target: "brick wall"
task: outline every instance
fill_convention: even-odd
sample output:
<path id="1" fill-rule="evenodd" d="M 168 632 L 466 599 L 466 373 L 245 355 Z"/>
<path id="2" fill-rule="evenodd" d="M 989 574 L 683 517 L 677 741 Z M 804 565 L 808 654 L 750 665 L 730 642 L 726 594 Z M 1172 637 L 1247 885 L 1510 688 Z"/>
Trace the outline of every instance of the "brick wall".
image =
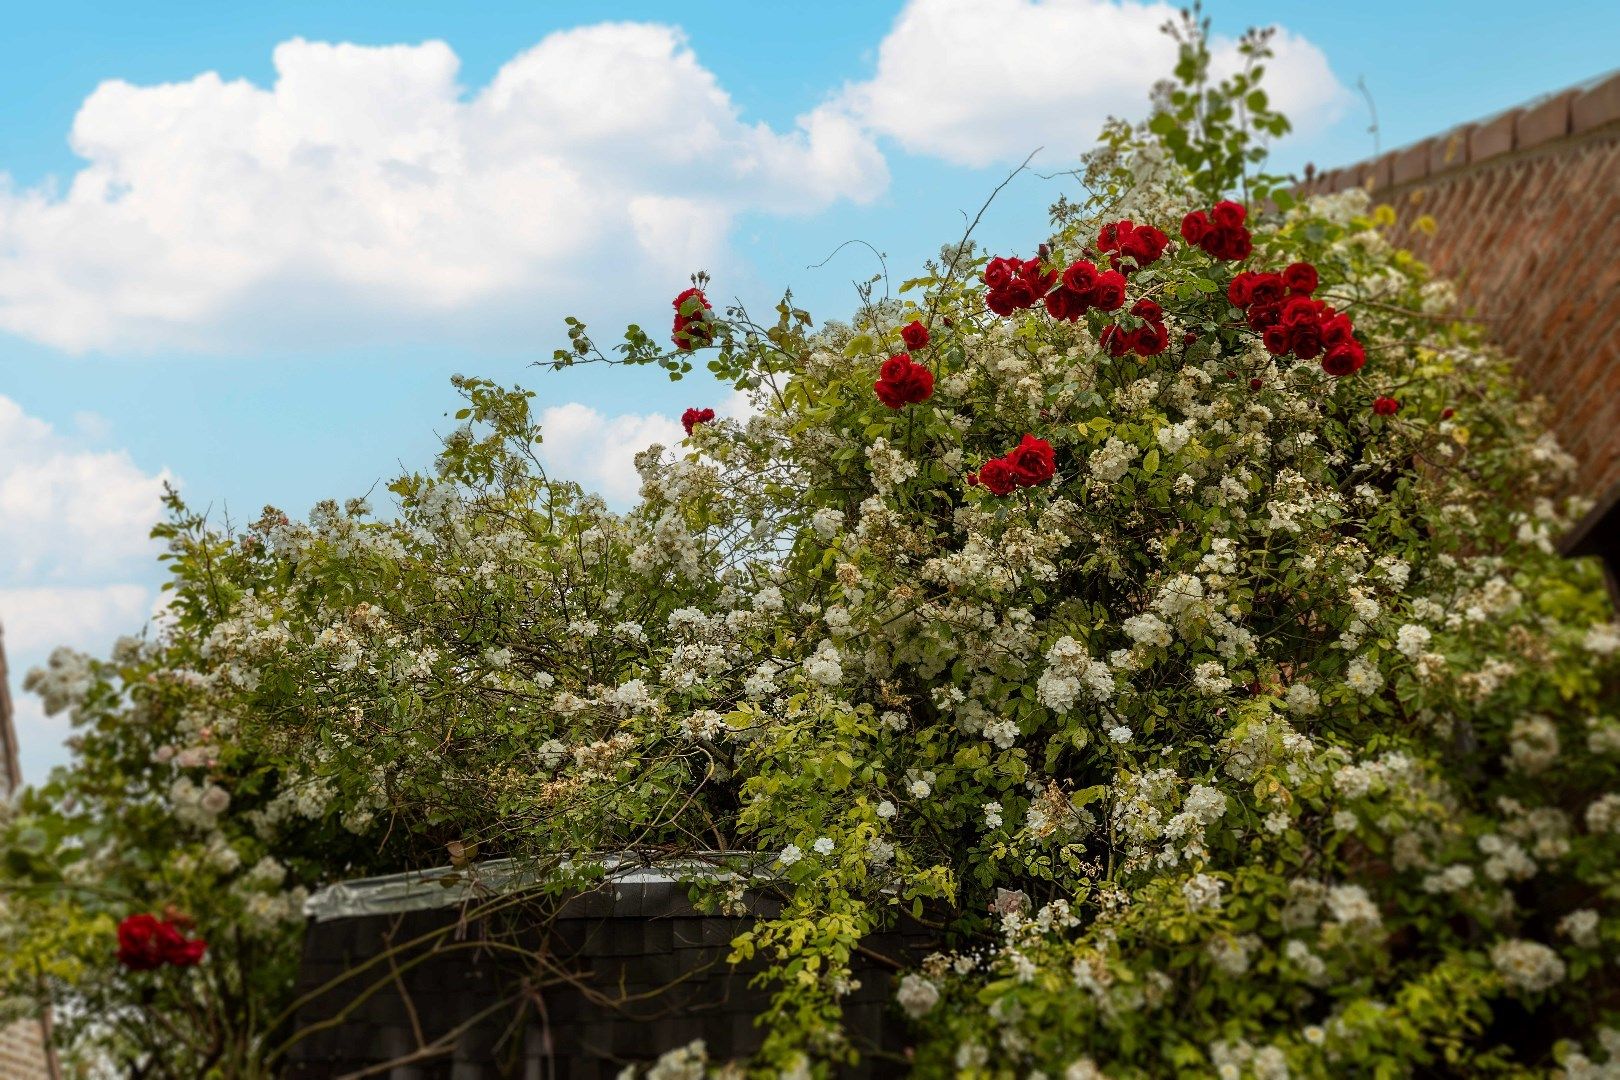
<path id="1" fill-rule="evenodd" d="M 39 1025 L 32 1021 L 24 1021 L 0 1029 L 0 1080 L 44 1080 L 49 1075 L 44 1052 L 42 1031 Z"/>
<path id="2" fill-rule="evenodd" d="M 1620 188 L 1620 72 L 1358 164 L 1312 176 L 1301 188 L 1308 193 L 1335 192 L 1362 185 L 1400 214 L 1394 238 L 1457 283 L 1464 302 L 1486 321 L 1495 340 L 1518 360 L 1530 388 L 1553 404 L 1553 425 L 1561 441 L 1581 462 L 1580 489 L 1595 498 L 1620 481 Z M 1414 226 L 1426 214 L 1436 222 L 1432 236 Z"/>

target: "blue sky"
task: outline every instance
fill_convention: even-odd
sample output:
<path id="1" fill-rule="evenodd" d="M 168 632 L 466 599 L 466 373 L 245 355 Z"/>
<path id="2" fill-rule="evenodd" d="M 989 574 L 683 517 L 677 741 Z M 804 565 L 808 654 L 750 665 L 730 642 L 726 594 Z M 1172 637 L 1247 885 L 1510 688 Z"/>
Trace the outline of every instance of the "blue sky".
<path id="1" fill-rule="evenodd" d="M 191 501 L 246 519 L 271 502 L 300 515 L 318 498 L 361 493 L 428 458 L 454 401 L 446 379 L 457 370 L 530 383 L 557 415 L 556 466 L 622 497 L 625 477 L 582 452 L 577 436 L 604 427 L 625 443 L 663 436 L 683 406 L 720 400 L 718 389 L 625 372 L 543 373 L 527 365 L 550 352 L 570 311 L 610 336 L 629 318 L 660 328 L 688 270 L 714 270 L 719 294 L 766 306 L 785 285 L 816 314 L 838 317 L 852 305 L 851 281 L 877 269 L 868 250 L 853 245 L 814 270 L 842 240 L 865 240 L 885 253 L 897 280 L 951 237 L 1013 162 L 1043 142 L 1047 169 L 1065 168 L 1105 114 L 1141 102 L 1162 10 L 1090 0 L 952 0 L 823 4 L 281 3 L 256 7 L 147 2 L 12 6 L 0 54 L 0 514 L 0 606 L 17 678 L 58 640 L 98 650 L 143 621 L 160 576 L 141 540 L 160 477 L 176 478 Z M 1213 3 L 1217 33 L 1276 23 L 1286 30 L 1281 95 L 1300 104 L 1302 133 L 1277 149 L 1278 165 L 1343 164 L 1373 152 L 1358 77 L 1373 93 L 1385 150 L 1602 73 L 1616 64 L 1620 5 Z M 995 205 L 979 234 L 993 248 L 1031 249 L 1062 183 L 1025 175 Z M 26 772 L 35 779 L 60 760 L 63 728 L 21 700 Z M 307 97 L 277 91 L 277 46 Z M 642 59 L 627 77 L 604 76 L 628 50 Z M 348 51 L 285 44 L 299 40 L 366 47 Z"/>

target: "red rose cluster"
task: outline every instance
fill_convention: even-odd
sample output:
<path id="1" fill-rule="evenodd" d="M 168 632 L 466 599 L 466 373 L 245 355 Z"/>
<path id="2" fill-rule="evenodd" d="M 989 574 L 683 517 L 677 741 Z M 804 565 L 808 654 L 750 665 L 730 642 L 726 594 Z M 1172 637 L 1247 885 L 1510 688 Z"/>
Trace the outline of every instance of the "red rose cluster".
<path id="1" fill-rule="evenodd" d="M 920 403 L 931 397 L 934 386 L 934 375 L 928 368 L 913 361 L 909 354 L 902 353 L 890 357 L 880 368 L 880 377 L 874 384 L 874 389 L 879 400 L 890 409 L 899 409 L 908 404 Z"/>
<path id="2" fill-rule="evenodd" d="M 1141 269 L 1156 261 L 1163 255 L 1169 240 L 1162 230 L 1150 225 L 1136 225 L 1129 219 L 1102 226 L 1097 241 L 1097 250 L 1110 256 L 1110 264 L 1114 270 L 1120 270 L 1123 264 L 1132 269 Z"/>
<path id="3" fill-rule="evenodd" d="M 929 344 L 930 336 L 928 329 L 919 321 L 914 320 L 900 330 L 902 340 L 908 350 L 915 351 L 921 350 Z"/>
<path id="4" fill-rule="evenodd" d="M 1120 357 L 1132 352 L 1144 357 L 1157 355 L 1165 351 L 1168 345 L 1168 332 L 1163 320 L 1163 311 L 1160 305 L 1150 299 L 1142 298 L 1131 307 L 1131 314 L 1142 320 L 1142 325 L 1129 330 L 1117 324 L 1111 324 L 1104 329 L 1099 342 L 1113 357 Z"/>
<path id="5" fill-rule="evenodd" d="M 707 314 L 712 307 L 701 290 L 694 287 L 683 291 L 672 301 L 676 312 L 674 319 L 672 338 L 677 347 L 684 351 L 690 351 L 694 348 L 708 343 L 713 335 L 707 321 Z M 693 311 L 687 304 L 694 298 L 701 307 Z"/>
<path id="6" fill-rule="evenodd" d="M 1235 276 L 1228 289 L 1228 300 L 1244 311 L 1249 327 L 1261 333 L 1266 348 L 1272 355 L 1293 355 L 1306 361 L 1320 357 L 1322 369 L 1336 378 L 1358 371 L 1365 363 L 1365 350 L 1355 338 L 1350 318 L 1310 295 L 1320 283 L 1316 269 L 1308 263 L 1294 263 L 1280 273 L 1244 271 Z"/>
<path id="7" fill-rule="evenodd" d="M 1044 297 L 1046 307 L 1052 318 L 1072 322 L 1078 321 L 1088 310 L 1115 311 L 1124 303 L 1126 279 L 1118 270 L 1101 271 L 1090 261 L 1077 261 L 1062 272 L 1060 285 Z"/>
<path id="8" fill-rule="evenodd" d="M 685 409 L 682 415 L 681 422 L 687 435 L 691 435 L 696 426 L 713 421 L 716 414 L 712 408 L 699 409 L 694 407 Z"/>
<path id="9" fill-rule="evenodd" d="M 1009 495 L 1015 488 L 1036 486 L 1051 481 L 1055 471 L 1055 453 L 1050 443 L 1026 433 L 1018 445 L 1002 457 L 985 462 L 976 473 L 967 474 L 967 482 L 973 486 L 981 485 L 998 497 Z"/>
<path id="10" fill-rule="evenodd" d="M 1058 276 L 1056 271 L 1042 271 L 1040 259 L 998 258 L 991 259 L 985 268 L 983 279 L 988 288 L 985 304 L 997 315 L 1006 316 L 1019 309 L 1032 307 L 1051 290 Z"/>
<path id="11" fill-rule="evenodd" d="M 1227 200 L 1221 200 L 1209 212 L 1195 211 L 1184 216 L 1181 226 L 1182 237 L 1190 245 L 1198 247 L 1214 258 L 1239 261 L 1248 257 L 1252 250 L 1251 236 L 1244 224 L 1247 209 L 1240 204 Z"/>
<path id="12" fill-rule="evenodd" d="M 117 959 L 124 967 L 137 971 L 153 970 L 166 964 L 181 967 L 194 966 L 199 963 L 207 947 L 206 940 L 185 938 L 181 924 L 189 925 L 189 921 L 180 916 L 160 920 L 154 915 L 142 913 L 128 916 L 117 927 L 118 948 Z"/>

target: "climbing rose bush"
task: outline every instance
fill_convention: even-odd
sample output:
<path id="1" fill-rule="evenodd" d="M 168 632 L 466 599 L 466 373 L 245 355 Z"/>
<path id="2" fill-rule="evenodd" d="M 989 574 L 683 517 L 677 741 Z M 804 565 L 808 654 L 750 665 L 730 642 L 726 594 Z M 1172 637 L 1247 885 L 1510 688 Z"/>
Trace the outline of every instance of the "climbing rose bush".
<path id="1" fill-rule="evenodd" d="M 1595 567 L 1562 561 L 1552 544 L 1585 505 L 1567 497 L 1573 466 L 1446 285 L 1400 247 L 1396 214 L 1355 193 L 1300 202 L 1258 168 L 1265 139 L 1287 130 L 1259 90 L 1265 35 L 1245 38 L 1246 70 L 1212 83 L 1201 27 L 1185 23 L 1178 69 L 1145 126 L 1110 125 L 1031 259 L 955 243 L 892 296 L 867 295 L 855 319 L 820 324 L 785 300 L 767 322 L 708 304 L 703 277 L 676 299 L 675 352 L 636 327 L 606 352 L 575 319 L 554 362 L 657 365 L 679 379 L 699 360 L 754 403 L 743 418 L 716 418 L 694 403 L 683 443 L 640 455 L 641 501 L 623 514 L 538 467 L 529 392 L 462 377 L 465 405 L 433 468 L 399 478 L 388 516 L 357 500 L 295 521 L 275 509 L 233 534 L 172 503 L 173 615 L 149 637 L 53 688 L 81 727 L 80 762 L 21 803 L 6 843 L 31 854 L 11 881 L 56 889 L 32 925 L 182 902 L 212 942 L 241 915 L 248 861 L 275 858 L 280 892 L 370 870 L 510 854 L 591 874 L 591 853 L 746 853 L 743 878 L 693 883 L 705 900 L 735 911 L 745 883 L 781 899 L 780 913 L 741 926 L 733 958 L 760 960 L 773 993 L 758 1074 L 825 1075 L 857 1053 L 839 1020 L 860 940 L 905 916 L 933 928 L 940 946 L 893 982 L 916 1075 L 976 1077 L 1603 1076 L 1620 1067 L 1615 1030 L 1620 723 L 1613 715 L 1620 635 Z M 96 982 L 114 956 L 109 932 L 53 992 L 138 1000 L 132 984 Z M 696 1045 L 673 1049 L 657 1075 L 735 1074 Z M 286 975 L 237 958 L 230 969 L 273 998 Z"/>

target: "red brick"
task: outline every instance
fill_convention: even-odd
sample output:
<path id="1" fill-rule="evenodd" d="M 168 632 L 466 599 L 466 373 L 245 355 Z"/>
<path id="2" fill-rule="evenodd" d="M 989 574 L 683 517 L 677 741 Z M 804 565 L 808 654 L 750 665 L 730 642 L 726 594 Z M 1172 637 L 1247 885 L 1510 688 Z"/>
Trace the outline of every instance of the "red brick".
<path id="1" fill-rule="evenodd" d="M 1469 136 L 1474 126 L 1469 123 L 1428 141 L 1430 153 L 1428 165 L 1428 174 L 1432 176 L 1466 165 L 1468 161 Z"/>
<path id="2" fill-rule="evenodd" d="M 1570 104 L 1575 95 L 1575 91 L 1566 91 L 1540 104 L 1518 112 L 1515 126 L 1515 149 L 1526 149 L 1565 137 L 1570 131 Z"/>
<path id="3" fill-rule="evenodd" d="M 1576 96 L 1571 104 L 1572 132 L 1581 133 L 1614 122 L 1620 122 L 1620 73 L 1616 73 L 1597 85 Z"/>
<path id="4" fill-rule="evenodd" d="M 1432 153 L 1432 140 L 1427 140 L 1406 149 L 1395 152 L 1392 168 L 1392 182 L 1398 185 L 1421 180 L 1429 174 L 1429 163 Z"/>
<path id="5" fill-rule="evenodd" d="M 1519 111 L 1514 110 L 1486 123 L 1474 126 L 1469 135 L 1469 164 L 1475 164 L 1514 150 L 1515 124 Z"/>

